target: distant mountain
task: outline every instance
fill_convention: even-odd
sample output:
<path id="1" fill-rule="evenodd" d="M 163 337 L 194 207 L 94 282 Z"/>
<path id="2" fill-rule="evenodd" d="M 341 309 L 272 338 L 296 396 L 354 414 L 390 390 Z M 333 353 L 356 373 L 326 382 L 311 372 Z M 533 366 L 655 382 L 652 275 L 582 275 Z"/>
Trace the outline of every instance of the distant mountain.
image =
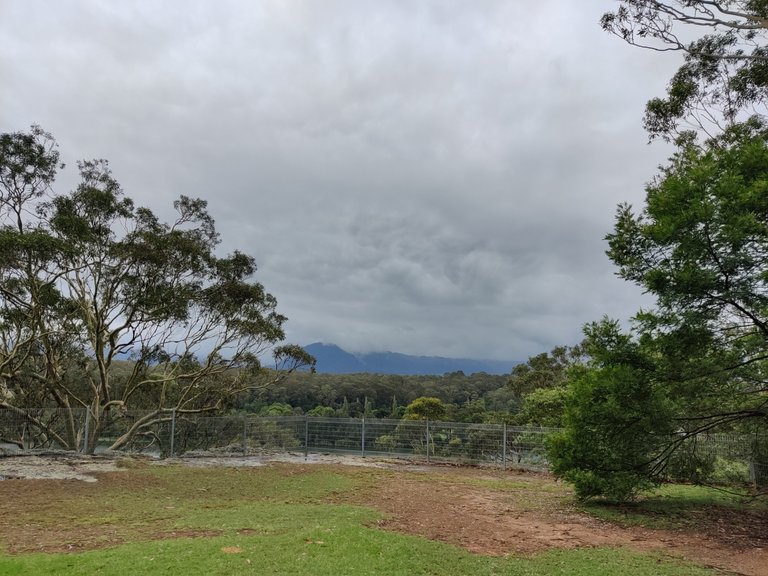
<path id="1" fill-rule="evenodd" d="M 319 342 L 304 346 L 304 350 L 313 355 L 317 361 L 316 368 L 317 372 L 326 373 L 344 374 L 355 373 L 362 373 L 367 371 L 363 362 L 354 355 L 345 351 L 336 345 L 320 343 Z"/>
<path id="2" fill-rule="evenodd" d="M 468 375 L 480 372 L 491 374 L 507 374 L 520 361 L 505 361 L 417 356 L 413 356 L 394 352 L 372 353 L 357 355 L 348 352 L 333 344 L 326 344 L 317 342 L 303 348 L 317 359 L 316 370 L 321 373 L 343 374 L 364 373 L 411 375 L 440 375 L 452 372 L 461 371 Z"/>

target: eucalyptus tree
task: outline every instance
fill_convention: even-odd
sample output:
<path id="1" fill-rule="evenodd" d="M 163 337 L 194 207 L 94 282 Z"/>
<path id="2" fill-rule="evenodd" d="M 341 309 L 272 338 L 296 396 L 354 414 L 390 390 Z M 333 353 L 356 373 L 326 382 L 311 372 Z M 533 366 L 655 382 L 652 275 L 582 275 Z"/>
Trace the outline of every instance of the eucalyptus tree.
<path id="1" fill-rule="evenodd" d="M 669 83 L 666 97 L 651 99 L 646 106 L 645 125 L 651 136 L 674 140 L 683 132 L 703 132 L 710 137 L 715 136 L 725 128 L 754 116 L 765 119 L 768 81 L 768 46 L 765 38 L 768 27 L 768 0 L 620 0 L 618 9 L 603 15 L 601 22 L 603 28 L 633 45 L 657 51 L 676 51 L 684 54 L 684 62 Z"/>
<path id="2" fill-rule="evenodd" d="M 79 162 L 80 183 L 69 194 L 54 194 L 52 187 L 60 163 L 55 140 L 37 126 L 29 132 L 0 135 L 0 408 L 17 412 L 46 437 L 70 448 L 83 444 L 91 451 L 108 414 L 138 407 L 148 411 L 111 445 L 118 449 L 138 433 L 176 414 L 211 412 L 222 409 L 235 394 L 265 384 L 313 360 L 299 346 L 283 345 L 285 317 L 276 312 L 276 299 L 251 278 L 256 270 L 253 258 L 240 252 L 218 256 L 219 236 L 205 201 L 181 196 L 174 204 L 175 218 L 164 223 L 148 208 L 137 206 L 126 196 L 104 160 Z M 34 414 L 40 406 L 56 406 L 68 414 L 66 433 L 57 432 Z M 90 414 L 89 438 L 83 438 L 84 428 L 76 423 L 74 408 L 86 408 Z M 276 371 L 267 370 L 261 365 L 268 352 L 274 357 Z M 119 362 L 130 358 L 129 370 Z"/>

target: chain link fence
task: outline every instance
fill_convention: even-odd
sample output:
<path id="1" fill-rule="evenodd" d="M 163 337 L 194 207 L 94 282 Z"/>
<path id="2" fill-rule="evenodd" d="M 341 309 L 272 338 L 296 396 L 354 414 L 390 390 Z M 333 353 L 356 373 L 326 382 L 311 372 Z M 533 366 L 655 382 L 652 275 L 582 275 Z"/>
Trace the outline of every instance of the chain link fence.
<path id="1" fill-rule="evenodd" d="M 209 416 L 168 411 L 159 414 L 142 412 L 114 412 L 107 415 L 96 431 L 86 409 L 68 410 L 39 410 L 24 413 L 0 409 L 0 453 L 27 450 L 70 450 L 87 451 L 88 439 L 95 452 L 105 451 L 120 443 L 119 451 L 145 453 L 160 457 L 207 455 L 253 455 L 283 452 L 304 453 L 341 453 L 383 457 L 416 458 L 430 462 L 440 461 L 542 470 L 548 469 L 545 445 L 546 437 L 557 429 L 418 420 L 363 419 L 296 416 L 263 417 L 252 415 Z M 686 442 L 678 451 L 669 471 L 671 477 L 691 478 L 696 475 L 725 484 L 751 483 L 762 486 L 768 485 L 768 438 L 764 435 L 706 434 Z M 121 441 L 130 429 L 136 429 L 128 442 Z"/>

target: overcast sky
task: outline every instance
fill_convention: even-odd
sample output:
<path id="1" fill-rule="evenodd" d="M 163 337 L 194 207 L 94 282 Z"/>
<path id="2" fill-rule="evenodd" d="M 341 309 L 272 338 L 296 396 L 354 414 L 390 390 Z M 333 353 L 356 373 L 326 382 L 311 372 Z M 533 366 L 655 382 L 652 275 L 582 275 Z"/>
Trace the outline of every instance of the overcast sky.
<path id="1" fill-rule="evenodd" d="M 671 151 L 659 142 L 649 146 L 641 125 L 644 102 L 662 93 L 679 57 L 634 49 L 601 31 L 597 20 L 616 4 L 610 0 L 388 1 L 382 0 L 84 1 L 0 0 L 0 132 L 24 130 L 36 122 L 56 136 L 67 168 L 58 181 L 62 193 L 73 187 L 76 159 L 106 157 L 128 196 L 164 215 L 179 194 L 205 198 L 222 234 L 224 252 L 239 249 L 257 257 L 257 278 L 277 297 L 291 343 L 333 342 L 351 351 L 396 351 L 412 354 L 518 360 L 580 339 L 582 324 L 605 315 L 625 320 L 647 302 L 638 289 L 616 278 L 602 239 L 611 230 L 617 202 L 642 203 L 645 186 Z"/>

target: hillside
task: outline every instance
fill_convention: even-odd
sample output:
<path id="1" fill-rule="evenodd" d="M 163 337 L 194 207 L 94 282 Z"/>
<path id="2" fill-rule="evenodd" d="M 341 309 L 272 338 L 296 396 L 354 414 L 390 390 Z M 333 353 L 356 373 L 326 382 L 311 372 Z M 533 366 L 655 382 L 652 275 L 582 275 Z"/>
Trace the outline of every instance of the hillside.
<path id="1" fill-rule="evenodd" d="M 392 352 L 385 352 L 361 354 L 352 354 L 333 344 L 327 344 L 317 342 L 304 347 L 306 351 L 313 355 L 317 360 L 316 370 L 320 373 L 342 374 L 363 373 L 409 375 L 439 375 L 459 371 L 469 374 L 484 372 L 490 374 L 508 374 L 519 361 L 505 361 L 418 356 Z"/>

